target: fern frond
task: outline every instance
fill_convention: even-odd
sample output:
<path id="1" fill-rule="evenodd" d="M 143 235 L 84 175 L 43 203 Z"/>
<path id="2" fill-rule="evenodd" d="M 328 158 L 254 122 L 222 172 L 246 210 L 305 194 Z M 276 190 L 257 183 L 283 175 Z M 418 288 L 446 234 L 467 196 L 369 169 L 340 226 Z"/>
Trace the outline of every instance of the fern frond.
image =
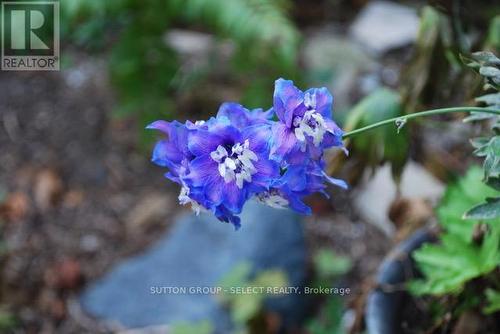
<path id="1" fill-rule="evenodd" d="M 233 39 L 239 44 L 251 48 L 268 47 L 273 48 L 281 59 L 292 64 L 296 59 L 299 40 L 299 33 L 288 17 L 286 11 L 287 1 L 265 0 L 170 0 L 174 11 L 182 14 L 189 22 L 207 24 L 217 30 L 220 35 Z"/>

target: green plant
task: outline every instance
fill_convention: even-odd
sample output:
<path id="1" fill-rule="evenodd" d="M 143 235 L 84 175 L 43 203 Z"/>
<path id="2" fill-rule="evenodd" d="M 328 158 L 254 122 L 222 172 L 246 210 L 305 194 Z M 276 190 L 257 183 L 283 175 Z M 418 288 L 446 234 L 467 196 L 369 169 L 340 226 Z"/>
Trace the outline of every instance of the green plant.
<path id="1" fill-rule="evenodd" d="M 312 285 L 321 286 L 329 286 L 332 281 L 345 274 L 351 269 L 352 263 L 350 259 L 339 255 L 329 249 L 319 249 L 313 257 L 313 262 L 315 273 L 315 279 Z M 343 304 L 341 299 L 337 296 L 328 296 L 318 315 L 307 323 L 307 329 L 312 334 L 340 334 L 345 332 L 342 326 Z"/>
<path id="2" fill-rule="evenodd" d="M 337 254 L 331 250 L 325 248 L 317 251 L 313 258 L 313 263 L 315 271 L 316 277 L 317 285 L 336 278 L 347 273 L 352 267 L 352 263 L 350 259 L 346 257 Z"/>
<path id="3" fill-rule="evenodd" d="M 476 278 L 490 274 L 500 263 L 500 251 L 499 247 L 500 237 L 500 219 L 490 221 L 486 228 L 476 233 L 483 233 L 479 241 L 474 238 L 474 232 L 482 226 L 480 221 L 464 221 L 461 216 L 464 211 L 474 203 L 481 199 L 489 192 L 494 191 L 479 182 L 482 172 L 480 168 L 475 167 L 469 170 L 466 176 L 455 184 L 449 187 L 445 196 L 437 211 L 439 222 L 444 231 L 440 237 L 440 244 L 426 244 L 414 253 L 413 257 L 425 278 L 410 283 L 410 290 L 417 295 L 429 294 L 433 295 L 456 294 L 462 293 L 467 283 Z"/>
<path id="4" fill-rule="evenodd" d="M 203 80 L 214 76 L 211 62 L 204 68 L 184 71 L 178 56 L 165 42 L 164 36 L 169 29 L 180 25 L 206 28 L 214 32 L 218 38 L 227 38 L 235 43 L 235 51 L 229 65 L 232 75 L 230 79 L 233 85 L 241 87 L 244 91 L 243 102 L 250 106 L 261 104 L 265 100 L 264 93 L 268 91 L 270 82 L 281 75 L 296 77 L 296 60 L 300 34 L 287 16 L 288 1 L 256 0 L 164 0 L 116 0 L 92 2 L 83 0 L 76 0 L 62 7 L 62 34 L 65 40 L 96 50 L 102 48 L 112 40 L 109 61 L 111 80 L 117 92 L 118 102 L 115 115 L 136 117 L 141 128 L 155 119 L 172 116 L 177 107 L 173 98 L 184 90 L 191 92 L 204 91 L 211 80 Z"/>
<path id="5" fill-rule="evenodd" d="M 173 334 L 209 334 L 214 333 L 214 326 L 210 321 L 206 320 L 195 323 L 178 323 L 173 325 L 170 332 Z"/>
<path id="6" fill-rule="evenodd" d="M 466 119 L 466 121 L 477 121 L 488 120 L 492 125 L 492 135 L 472 139 L 471 142 L 475 149 L 474 154 L 479 157 L 484 158 L 483 168 L 484 172 L 483 181 L 488 185 L 498 191 L 500 190 L 500 116 L 478 112 L 473 114 Z M 490 52 L 480 52 L 472 55 L 472 59 L 467 64 L 485 78 L 485 89 L 489 89 L 497 92 L 481 96 L 475 100 L 493 108 L 500 108 L 500 59 Z M 500 198 L 497 193 L 486 197 L 486 201 L 480 204 L 477 204 L 471 209 L 465 213 L 464 217 L 472 219 L 494 219 L 500 217 Z"/>
<path id="7" fill-rule="evenodd" d="M 0 330 L 2 333 L 11 331 L 17 327 L 18 325 L 18 321 L 16 317 L 12 314 L 9 312 L 0 309 Z"/>
<path id="8" fill-rule="evenodd" d="M 345 333 L 345 332 L 342 326 L 343 304 L 340 298 L 336 297 L 332 297 L 327 300 L 320 313 L 317 317 L 311 320 L 307 325 L 307 330 L 312 334 L 341 334 Z"/>
<path id="9" fill-rule="evenodd" d="M 357 154 L 363 161 L 363 165 L 367 165 L 373 168 L 385 162 L 391 163 L 393 175 L 397 177 L 402 171 L 408 157 L 408 134 L 405 128 L 400 129 L 396 132 L 389 128 L 382 128 L 376 130 L 361 137 L 352 143 L 352 147 Z M 346 119 L 345 128 L 349 130 L 366 126 L 388 118 L 403 116 L 404 112 L 400 95 L 395 91 L 385 88 L 381 88 L 363 99 L 351 110 Z"/>
<path id="10" fill-rule="evenodd" d="M 266 270 L 259 273 L 253 278 L 250 278 L 251 274 L 251 265 L 246 262 L 242 262 L 234 267 L 220 282 L 223 292 L 219 297 L 221 302 L 229 307 L 231 317 L 238 333 L 245 333 L 249 331 L 250 322 L 256 318 L 262 311 L 266 297 L 271 297 L 276 295 L 270 295 L 266 292 L 268 287 L 277 288 L 286 286 L 288 280 L 285 273 L 280 270 Z M 236 290 L 240 288 L 245 289 L 248 293 Z"/>

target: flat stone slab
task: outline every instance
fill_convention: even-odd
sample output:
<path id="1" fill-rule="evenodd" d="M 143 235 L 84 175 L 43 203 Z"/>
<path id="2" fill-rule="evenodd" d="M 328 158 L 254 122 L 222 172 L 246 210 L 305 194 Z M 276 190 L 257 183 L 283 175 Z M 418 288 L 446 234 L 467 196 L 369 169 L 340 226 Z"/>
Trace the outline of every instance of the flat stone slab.
<path id="1" fill-rule="evenodd" d="M 419 25 L 419 19 L 415 10 L 409 7 L 386 1 L 370 1 L 358 16 L 350 28 L 350 33 L 354 38 L 375 55 L 380 55 L 392 49 L 402 47 L 415 41 L 418 33 Z"/>
<path id="2" fill-rule="evenodd" d="M 248 202 L 242 214 L 242 228 L 236 232 L 232 225 L 220 222 L 207 213 L 198 217 L 191 215 L 180 217 L 170 231 L 150 249 L 142 254 L 126 260 L 119 264 L 101 279 L 88 286 L 80 296 L 82 307 L 89 314 L 108 322 L 116 322 L 128 328 L 137 328 L 158 325 L 210 320 L 219 331 L 228 331 L 231 327 L 230 317 L 213 294 L 199 294 L 151 293 L 154 287 L 210 287 L 217 286 L 221 279 L 237 265 L 243 262 L 251 264 L 254 274 L 267 269 L 282 269 L 287 275 L 289 286 L 303 286 L 305 281 L 305 267 L 306 255 L 303 231 L 299 216 L 288 210 L 277 210 L 252 202 Z M 292 323 L 301 319 L 300 295 L 288 295 L 270 299 L 266 305 L 272 310 L 281 314 L 285 323 Z"/>
<path id="3" fill-rule="evenodd" d="M 363 219 L 379 228 L 390 237 L 394 235 L 395 229 L 388 216 L 388 212 L 391 204 L 396 198 L 397 194 L 397 188 L 392 177 L 390 165 L 386 164 L 381 167 L 372 175 L 367 172 L 365 176 L 365 180 L 356 192 L 354 200 L 354 205 L 359 212 Z M 427 200 L 432 204 L 436 204 L 441 197 L 445 190 L 445 186 L 442 182 L 438 180 L 420 165 L 410 160 L 405 167 L 401 179 L 400 190 L 402 198 L 419 198 Z"/>

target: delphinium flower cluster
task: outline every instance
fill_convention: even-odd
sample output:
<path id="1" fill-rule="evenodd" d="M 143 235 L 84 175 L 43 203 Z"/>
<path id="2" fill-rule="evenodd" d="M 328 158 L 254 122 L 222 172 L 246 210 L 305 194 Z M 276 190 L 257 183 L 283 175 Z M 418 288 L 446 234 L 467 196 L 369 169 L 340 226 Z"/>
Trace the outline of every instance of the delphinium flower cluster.
<path id="1" fill-rule="evenodd" d="M 181 186 L 179 201 L 182 205 L 190 204 L 195 212 L 206 211 L 212 212 L 219 220 L 232 223 L 236 228 L 240 228 L 240 214 L 246 201 L 253 198 L 275 208 L 290 208 L 302 214 L 311 214 L 311 209 L 303 201 L 304 196 L 317 192 L 324 194 L 327 182 L 347 189 L 345 181 L 329 177 L 325 172 L 324 150 L 333 147 L 344 149 L 342 141 L 342 131 L 331 118 L 333 98 L 326 88 L 312 88 L 302 92 L 290 80 L 278 79 L 275 83 L 273 106 L 267 112 L 262 109 L 249 110 L 239 104 L 230 102 L 222 104 L 216 116 L 204 121 L 169 122 L 160 120 L 150 124 L 147 128 L 162 131 L 167 136 L 155 145 L 152 157 L 154 163 L 169 169 L 165 176 Z"/>

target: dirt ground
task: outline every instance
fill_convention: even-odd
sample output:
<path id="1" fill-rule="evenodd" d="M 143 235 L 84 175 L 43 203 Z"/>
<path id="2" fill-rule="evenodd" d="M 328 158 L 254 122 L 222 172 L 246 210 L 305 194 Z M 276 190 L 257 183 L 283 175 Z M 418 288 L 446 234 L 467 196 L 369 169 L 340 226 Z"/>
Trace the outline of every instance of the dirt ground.
<path id="1" fill-rule="evenodd" d="M 0 310 L 14 314 L 20 324 L 18 333 L 74 333 L 106 331 L 99 323 L 85 317 L 74 308 L 76 296 L 82 287 L 112 268 L 114 263 L 146 248 L 166 231 L 181 209 L 176 202 L 177 187 L 163 178 L 163 171 L 149 162 L 149 153 L 137 148 L 137 133 L 133 119 L 122 120 L 111 117 L 114 100 L 107 78 L 105 63 L 78 55 L 76 62 L 69 68 L 60 72 L 0 73 L 0 212 Z M 391 245 L 383 234 L 370 225 L 359 220 L 348 204 L 348 193 L 336 197 L 336 207 L 327 200 L 313 200 L 319 215 L 305 223 L 306 237 L 311 250 L 321 247 L 328 247 L 353 259 L 355 266 L 346 279 L 346 285 L 353 289 L 352 302 L 362 293 L 364 279 L 370 276 Z"/>

